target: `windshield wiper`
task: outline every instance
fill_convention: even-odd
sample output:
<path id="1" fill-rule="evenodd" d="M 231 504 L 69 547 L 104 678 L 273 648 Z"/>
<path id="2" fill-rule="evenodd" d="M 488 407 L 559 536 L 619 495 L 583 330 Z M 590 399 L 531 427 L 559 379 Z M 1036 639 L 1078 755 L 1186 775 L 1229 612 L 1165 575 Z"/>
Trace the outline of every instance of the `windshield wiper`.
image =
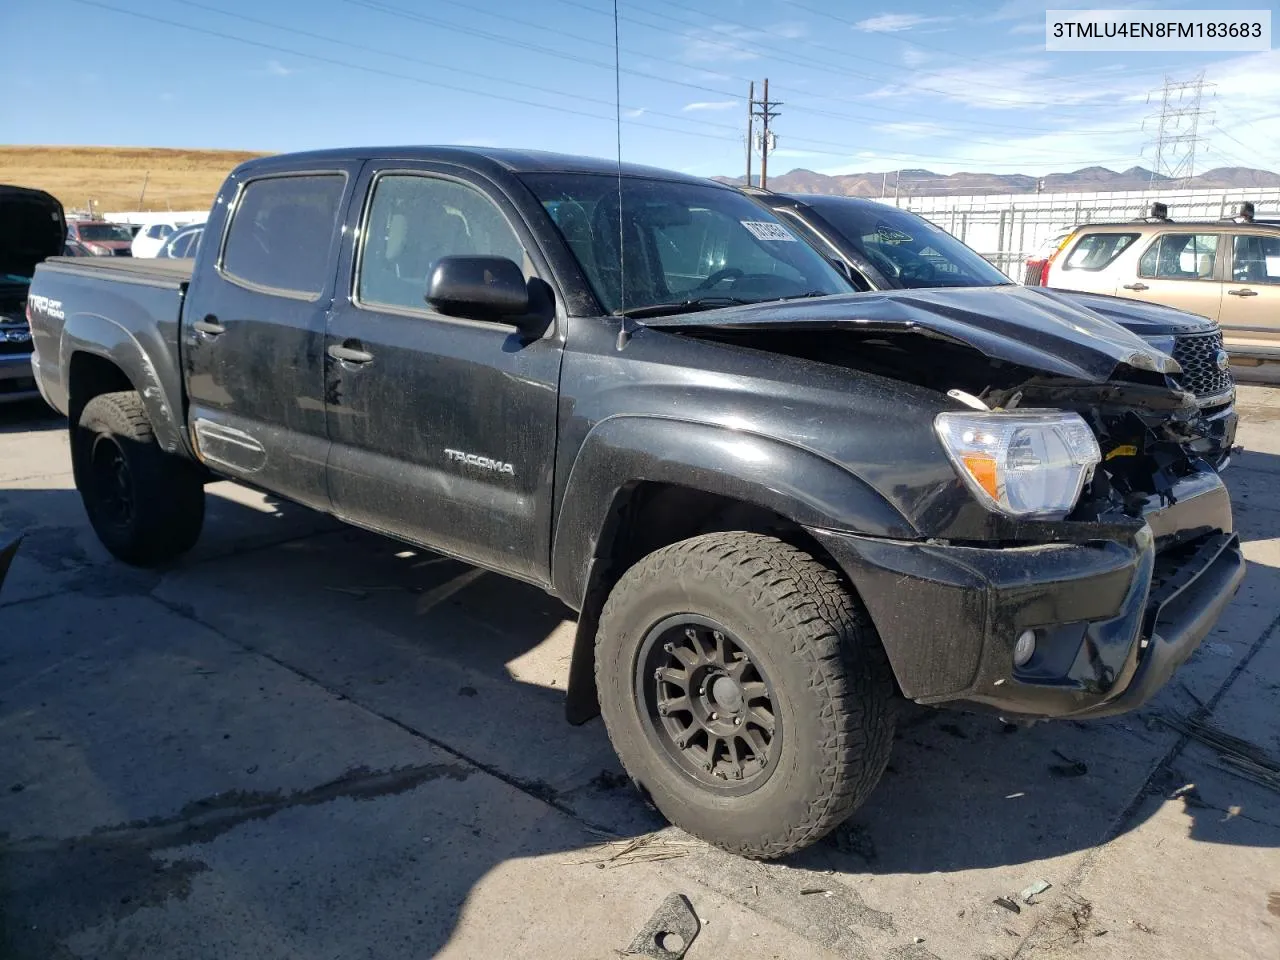
<path id="1" fill-rule="evenodd" d="M 727 296 L 708 296 L 673 302 L 645 305 L 626 309 L 615 314 L 622 317 L 635 318 L 655 317 L 745 304 L 755 302 L 740 298 Z"/>

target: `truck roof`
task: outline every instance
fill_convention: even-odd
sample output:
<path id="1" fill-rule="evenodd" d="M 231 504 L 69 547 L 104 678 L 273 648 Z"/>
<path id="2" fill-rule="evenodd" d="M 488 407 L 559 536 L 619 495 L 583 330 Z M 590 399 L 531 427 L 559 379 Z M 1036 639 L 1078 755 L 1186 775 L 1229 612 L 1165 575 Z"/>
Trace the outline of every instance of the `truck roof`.
<path id="1" fill-rule="evenodd" d="M 304 162 L 401 159 L 455 163 L 480 172 L 499 170 L 508 173 L 580 173 L 614 175 L 620 172 L 625 176 L 726 187 L 711 180 L 650 166 L 628 163 L 618 164 L 616 160 L 531 150 L 466 146 L 444 146 L 408 145 L 384 147 L 354 147 L 281 154 L 250 160 L 238 166 L 235 172 L 240 175 L 288 167 Z"/>

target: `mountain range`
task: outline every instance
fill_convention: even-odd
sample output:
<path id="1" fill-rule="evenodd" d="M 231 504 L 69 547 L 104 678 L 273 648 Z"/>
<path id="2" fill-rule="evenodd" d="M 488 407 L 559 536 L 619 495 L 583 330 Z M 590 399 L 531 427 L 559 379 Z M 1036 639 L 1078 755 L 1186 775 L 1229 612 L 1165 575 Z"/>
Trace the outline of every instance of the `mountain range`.
<path id="1" fill-rule="evenodd" d="M 1043 193 L 1123 191 L 1148 189 L 1153 183 L 1153 172 L 1138 165 L 1119 172 L 1100 166 L 1090 166 L 1071 172 L 1049 174 L 1039 178 L 1021 174 L 1003 174 L 979 172 L 962 172 L 946 175 L 923 169 L 905 169 L 883 173 L 857 173 L 832 176 L 801 168 L 769 178 L 768 188 L 780 192 L 875 197 L 901 195 L 917 196 L 1015 194 L 1036 193 L 1038 179 Z M 1162 175 L 1154 175 L 1154 183 L 1168 187 L 1207 189 L 1280 187 L 1280 173 L 1244 167 L 1220 167 L 1183 181 L 1176 181 Z M 746 178 L 716 177 L 722 182 L 741 185 Z"/>

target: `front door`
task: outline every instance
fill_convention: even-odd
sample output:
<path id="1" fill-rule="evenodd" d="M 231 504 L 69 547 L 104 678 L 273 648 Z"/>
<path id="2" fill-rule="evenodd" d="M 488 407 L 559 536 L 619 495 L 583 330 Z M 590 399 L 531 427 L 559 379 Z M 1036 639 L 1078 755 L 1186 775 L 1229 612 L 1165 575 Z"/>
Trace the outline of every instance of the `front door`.
<path id="1" fill-rule="evenodd" d="M 335 512 L 343 518 L 539 584 L 547 581 L 561 345 L 556 328 L 536 340 L 524 337 L 511 326 L 445 316 L 424 301 L 431 266 L 439 257 L 470 254 L 506 257 L 523 266 L 526 277 L 548 274 L 538 268 L 534 244 L 508 201 L 492 184 L 443 165 L 398 163 L 394 169 L 367 170 L 360 189 L 368 194 L 358 238 L 344 255 L 343 275 L 352 285 L 336 299 L 327 330 L 327 415 L 331 442 L 328 476 Z"/>
<path id="2" fill-rule="evenodd" d="M 1239 234 L 1232 237 L 1232 254 L 1230 279 L 1225 286 L 1220 321 L 1229 347 L 1247 352 L 1250 345 L 1275 349 L 1280 348 L 1280 235 L 1271 234 Z"/>
<path id="3" fill-rule="evenodd" d="M 183 355 L 190 407 L 188 416 L 194 448 L 212 468 L 318 509 L 329 510 L 325 470 L 328 440 L 323 396 L 325 318 L 331 304 L 341 218 L 360 164 L 338 162 L 313 171 L 261 176 L 241 184 L 234 197 L 228 197 L 230 223 L 213 267 L 196 271 L 183 313 Z M 220 222 L 211 224 L 206 243 L 216 243 Z"/>
<path id="4" fill-rule="evenodd" d="M 1162 304 L 1216 320 L 1219 314 L 1222 291 L 1222 237 L 1216 233 L 1172 231 L 1159 234 L 1142 253 L 1138 262 L 1138 278 L 1122 278 L 1116 295 Z"/>

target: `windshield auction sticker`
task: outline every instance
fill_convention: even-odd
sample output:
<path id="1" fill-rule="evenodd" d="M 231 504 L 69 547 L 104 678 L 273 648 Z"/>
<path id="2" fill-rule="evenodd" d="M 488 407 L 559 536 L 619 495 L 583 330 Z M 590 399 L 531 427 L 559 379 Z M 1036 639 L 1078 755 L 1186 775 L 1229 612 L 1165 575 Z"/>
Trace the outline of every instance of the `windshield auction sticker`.
<path id="1" fill-rule="evenodd" d="M 1241 52 L 1270 51 L 1272 10 L 1047 10 L 1046 15 L 1046 49 L 1052 51 L 1152 52 L 1167 51 Z"/>
<path id="2" fill-rule="evenodd" d="M 761 240 L 782 241 L 795 241 L 796 237 L 781 225 L 775 223 L 755 221 L 739 221 L 743 226 L 756 237 Z"/>

